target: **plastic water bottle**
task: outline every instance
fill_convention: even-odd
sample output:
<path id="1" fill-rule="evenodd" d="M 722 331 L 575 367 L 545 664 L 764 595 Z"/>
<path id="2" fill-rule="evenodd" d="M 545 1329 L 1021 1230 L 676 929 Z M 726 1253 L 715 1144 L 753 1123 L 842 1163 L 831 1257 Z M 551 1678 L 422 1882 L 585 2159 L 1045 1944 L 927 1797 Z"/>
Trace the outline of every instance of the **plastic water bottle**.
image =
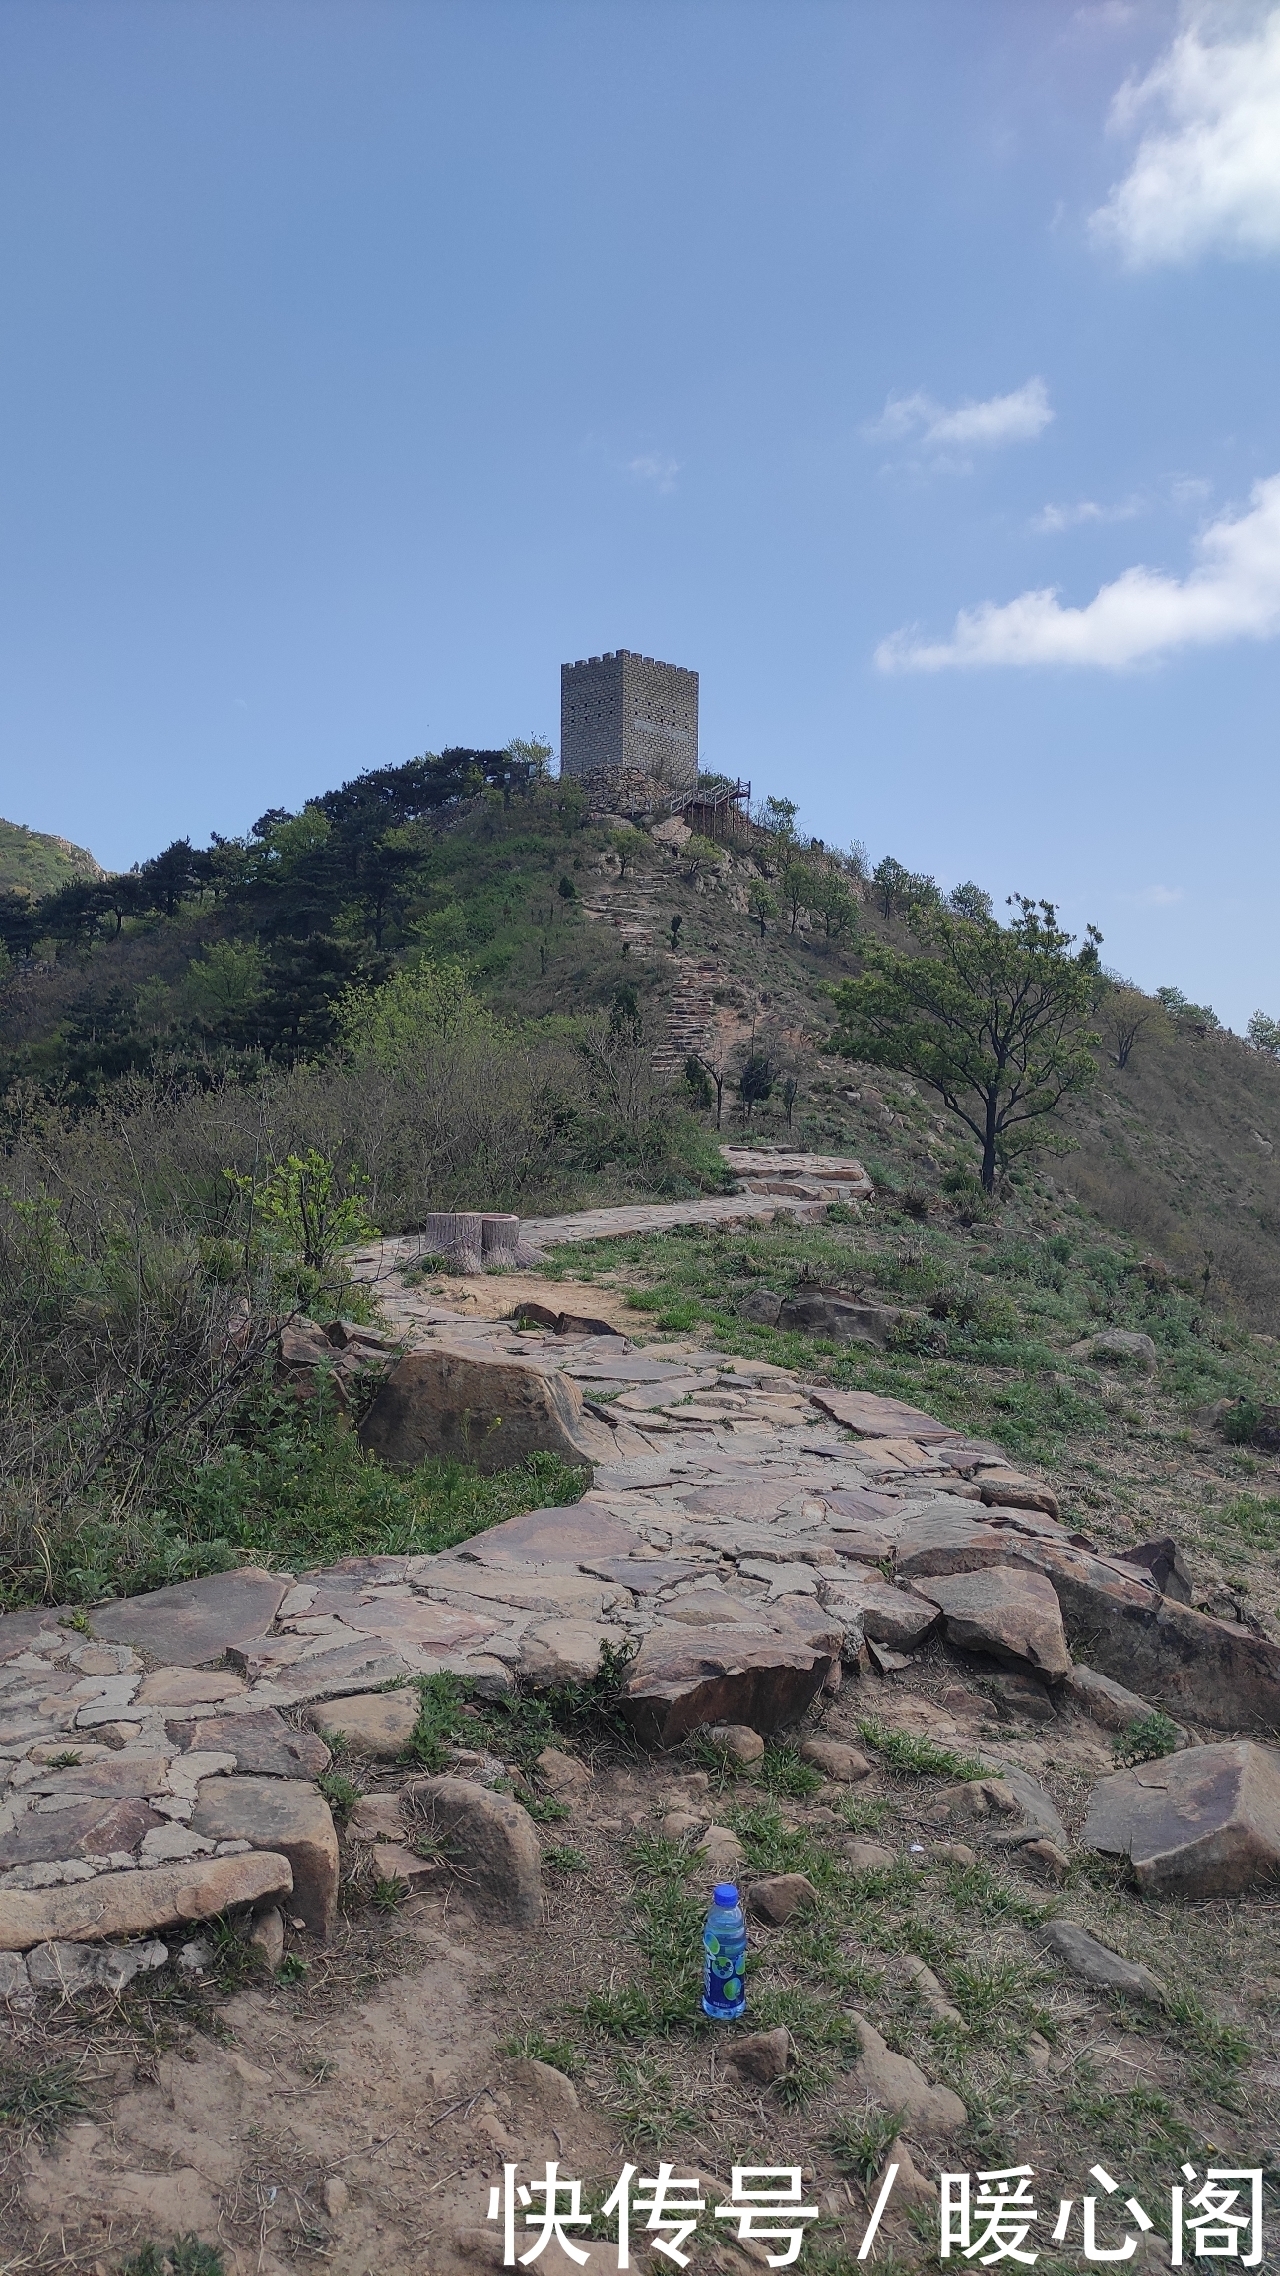
<path id="1" fill-rule="evenodd" d="M 715 1886 L 704 1930 L 704 1980 L 702 1998 L 703 2013 L 716 2020 L 735 2020 L 743 2015 L 746 2004 L 745 1970 L 746 1926 L 736 1885 L 720 1884 Z"/>

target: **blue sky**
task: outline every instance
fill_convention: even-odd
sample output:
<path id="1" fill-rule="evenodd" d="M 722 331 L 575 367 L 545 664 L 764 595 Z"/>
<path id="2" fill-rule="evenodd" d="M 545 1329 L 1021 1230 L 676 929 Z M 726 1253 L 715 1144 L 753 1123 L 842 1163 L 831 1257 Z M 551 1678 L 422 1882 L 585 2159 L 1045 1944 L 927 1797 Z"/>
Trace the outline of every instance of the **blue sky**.
<path id="1" fill-rule="evenodd" d="M 1255 1005 L 1280 1012 L 1274 893 L 1280 669 L 1280 6 L 1038 0 L 358 0 L 0 1 L 0 813 L 72 836 L 123 867 L 180 833 L 233 832 L 352 773 L 446 745 L 558 730 L 559 663 L 622 645 L 700 669 L 704 762 L 798 799 L 808 828 L 939 875 L 1055 897 L 1074 924 L 1099 923 L 1108 960 L 1149 987 L 1171 980 L 1241 1029 Z"/>

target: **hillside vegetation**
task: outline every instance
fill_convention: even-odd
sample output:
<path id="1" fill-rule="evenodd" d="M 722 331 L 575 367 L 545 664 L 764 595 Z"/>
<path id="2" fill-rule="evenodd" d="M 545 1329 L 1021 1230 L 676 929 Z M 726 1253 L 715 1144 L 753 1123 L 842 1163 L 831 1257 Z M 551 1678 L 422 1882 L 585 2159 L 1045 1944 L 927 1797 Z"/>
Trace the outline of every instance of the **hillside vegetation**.
<path id="1" fill-rule="evenodd" d="M 1098 1079 L 1060 1114 L 1074 1152 L 1010 1160 L 992 1197 L 978 1187 L 973 1138 L 911 1077 L 830 1055 L 835 988 L 862 970 L 869 941 L 915 952 L 920 907 L 942 905 L 933 881 L 797 839 L 793 809 L 777 801 L 725 846 L 669 819 L 641 829 L 549 776 L 545 747 L 518 743 L 501 752 L 454 751 L 374 772 L 202 850 L 181 840 L 127 874 L 0 892 L 1 1392 L 0 1553 L 10 1599 L 131 1588 L 321 1536 L 332 1551 L 437 1540 L 484 1520 L 493 1498 L 453 1474 L 396 1486 L 269 1390 L 271 1339 L 283 1318 L 358 1310 L 341 1251 L 369 1227 L 397 1233 L 450 1206 L 536 1211 L 722 1187 L 719 1136 L 855 1152 L 872 1170 L 888 1244 L 872 1276 L 930 1314 L 924 1346 L 894 1365 L 962 1371 L 950 1404 L 1050 1460 L 1095 1429 L 1097 1402 L 1059 1384 L 1068 1337 L 1094 1319 L 1144 1327 L 1178 1348 L 1163 1430 L 1225 1396 L 1264 1420 L 1277 1395 L 1272 1335 L 1280 1292 L 1280 1065 L 1175 995 L 1147 999 L 1095 972 Z M 674 1246 L 635 1260 L 634 1285 L 730 1334 L 739 1260 Z M 855 1240 L 791 1256 L 784 1227 L 772 1238 L 784 1274 L 868 1275 Z M 566 1493 L 565 1481 L 518 1480 L 504 1493 Z M 967 883 L 949 905 L 981 916 L 987 897 Z M 683 1294 L 667 1284 L 681 1254 L 699 1263 Z"/>
<path id="2" fill-rule="evenodd" d="M 75 879 L 100 879 L 105 875 L 92 853 L 62 837 L 36 832 L 22 825 L 0 819 L 0 891 L 18 889 L 36 898 L 52 893 Z"/>

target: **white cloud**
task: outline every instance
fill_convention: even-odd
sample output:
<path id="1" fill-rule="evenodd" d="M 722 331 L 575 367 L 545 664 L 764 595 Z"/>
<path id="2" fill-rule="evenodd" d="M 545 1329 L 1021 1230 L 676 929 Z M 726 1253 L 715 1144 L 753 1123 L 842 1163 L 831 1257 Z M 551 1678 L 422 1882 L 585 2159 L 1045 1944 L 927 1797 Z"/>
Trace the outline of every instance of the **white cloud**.
<path id="1" fill-rule="evenodd" d="M 1181 903 L 1184 898 L 1183 888 L 1172 888 L 1162 884 L 1153 884 L 1134 892 L 1120 895 L 1119 899 L 1127 905 L 1138 908 L 1167 908 Z"/>
<path id="2" fill-rule="evenodd" d="M 1108 507 L 1090 499 L 1067 505 L 1047 504 L 1031 523 L 1034 530 L 1045 534 L 1057 534 L 1081 525 L 1113 523 L 1133 518 L 1143 510 L 1139 501 L 1130 499 Z"/>
<path id="3" fill-rule="evenodd" d="M 627 471 L 635 480 L 651 484 L 662 494 L 670 494 L 676 488 L 676 478 L 680 470 L 680 462 L 667 455 L 653 453 L 635 457 L 628 462 Z"/>
<path id="4" fill-rule="evenodd" d="M 1124 131 L 1145 115 L 1157 114 L 1140 141 L 1130 170 L 1091 221 L 1096 238 L 1117 247 L 1131 267 L 1186 261 L 1212 247 L 1243 255 L 1280 251 L 1280 7 L 1253 2 L 1243 13 L 1216 5 L 1193 7 L 1183 28 L 1143 81 L 1122 86 L 1112 108 L 1112 126 Z"/>
<path id="5" fill-rule="evenodd" d="M 982 400 L 968 400 L 948 409 L 921 390 L 908 397 L 890 398 L 880 419 L 863 430 L 868 439 L 917 437 L 926 447 L 993 447 L 1009 442 L 1035 439 L 1054 418 L 1044 379 L 1035 376 L 1014 392 Z"/>
<path id="6" fill-rule="evenodd" d="M 1243 637 L 1266 639 L 1280 634 L 1280 474 L 1255 484 L 1247 512 L 1212 523 L 1197 540 L 1198 562 L 1183 580 L 1141 565 L 1128 569 L 1081 608 L 1063 606 L 1054 587 L 1027 592 L 1007 604 L 988 603 L 959 613 L 950 640 L 930 642 L 900 631 L 877 648 L 876 662 L 883 671 L 1005 665 L 1070 664 L 1117 670 L 1190 646 L 1216 645 Z"/>

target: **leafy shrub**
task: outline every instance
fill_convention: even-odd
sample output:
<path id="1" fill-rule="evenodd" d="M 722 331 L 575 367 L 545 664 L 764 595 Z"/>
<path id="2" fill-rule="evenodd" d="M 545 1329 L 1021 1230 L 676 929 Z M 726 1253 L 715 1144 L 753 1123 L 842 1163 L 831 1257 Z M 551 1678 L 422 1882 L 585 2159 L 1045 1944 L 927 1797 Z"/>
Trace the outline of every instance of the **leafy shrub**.
<path id="1" fill-rule="evenodd" d="M 1162 1758 L 1177 1750 L 1180 1734 L 1175 1722 L 1159 1710 L 1153 1711 L 1134 1719 L 1113 1743 L 1113 1752 L 1118 1764 L 1131 1765 Z"/>

